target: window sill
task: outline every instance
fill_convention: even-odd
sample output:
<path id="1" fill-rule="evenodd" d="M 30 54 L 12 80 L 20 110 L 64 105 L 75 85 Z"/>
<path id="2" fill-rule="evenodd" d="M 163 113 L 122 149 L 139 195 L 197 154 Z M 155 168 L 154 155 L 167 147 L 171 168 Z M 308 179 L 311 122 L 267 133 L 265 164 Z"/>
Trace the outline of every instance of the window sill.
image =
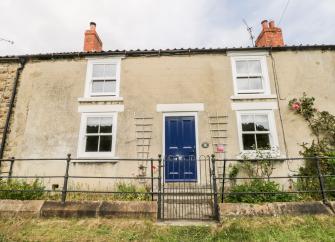
<path id="1" fill-rule="evenodd" d="M 101 156 L 101 157 L 90 155 L 84 156 L 86 155 L 81 155 L 76 158 L 80 160 L 73 160 L 70 162 L 75 163 L 106 163 L 115 164 L 119 162 L 118 157 L 111 157 L 105 156 L 107 157 Z"/>
<path id="2" fill-rule="evenodd" d="M 249 150 L 251 151 L 242 151 L 235 157 L 238 159 L 262 159 L 266 160 L 268 158 L 283 158 L 281 155 L 279 151 L 273 150 L 265 150 L 261 151 L 261 152 L 264 157 L 258 157 L 256 156 L 260 154 L 258 153 L 257 155 L 256 151 L 255 151 Z"/>
<path id="3" fill-rule="evenodd" d="M 101 102 L 108 101 L 106 102 L 111 101 L 123 101 L 123 97 L 114 96 L 110 97 L 112 96 L 102 96 L 100 97 L 82 97 L 78 98 L 78 102 Z"/>
<path id="4" fill-rule="evenodd" d="M 259 94 L 238 94 L 240 95 L 236 95 L 229 97 L 233 100 L 238 100 L 255 99 L 275 99 L 278 97 L 275 95 Z"/>

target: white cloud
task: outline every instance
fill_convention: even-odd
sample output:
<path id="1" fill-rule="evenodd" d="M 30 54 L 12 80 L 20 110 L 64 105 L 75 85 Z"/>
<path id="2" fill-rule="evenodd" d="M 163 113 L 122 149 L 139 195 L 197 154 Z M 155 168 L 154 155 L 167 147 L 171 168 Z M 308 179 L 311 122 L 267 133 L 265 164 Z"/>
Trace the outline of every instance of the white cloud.
<path id="1" fill-rule="evenodd" d="M 0 19 L 1 26 L 0 37 L 15 40 L 14 46 L 0 40 L 0 55 L 70 51 L 82 51 L 84 32 L 90 21 L 96 21 L 97 29 L 104 44 L 104 49 L 145 49 L 160 48 L 245 46 L 250 45 L 249 37 L 241 19 L 246 18 L 249 24 L 254 27 L 254 33 L 256 37 L 260 29 L 260 23 L 262 19 L 273 19 L 278 21 L 287 0 L 275 0 L 271 1 L 259 0 L 238 1 L 220 0 L 115 0 L 57 0 L 52 1 L 38 0 L 1 0 L 0 5 L 1 14 Z M 335 21 L 335 0 L 291 0 L 281 25 L 283 29 L 286 44 L 304 44 L 323 43 L 332 44 L 335 37 L 335 29 L 333 25 Z"/>

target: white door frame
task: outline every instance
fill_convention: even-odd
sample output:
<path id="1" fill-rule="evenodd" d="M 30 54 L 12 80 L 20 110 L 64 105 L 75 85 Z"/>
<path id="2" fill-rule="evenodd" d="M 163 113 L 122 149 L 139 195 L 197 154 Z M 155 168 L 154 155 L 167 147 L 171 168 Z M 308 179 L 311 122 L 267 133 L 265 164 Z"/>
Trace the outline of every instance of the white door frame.
<path id="1" fill-rule="evenodd" d="M 198 135 L 198 113 L 196 112 L 165 112 L 167 113 L 163 113 L 163 121 L 162 123 L 163 127 L 162 144 L 163 145 L 162 150 L 162 157 L 165 158 L 165 121 L 166 117 L 178 117 L 193 116 L 195 121 L 195 132 L 196 152 L 197 180 L 197 181 L 195 182 L 200 183 L 200 159 L 198 159 L 199 146 Z M 165 173 L 164 176 L 165 178 Z"/>

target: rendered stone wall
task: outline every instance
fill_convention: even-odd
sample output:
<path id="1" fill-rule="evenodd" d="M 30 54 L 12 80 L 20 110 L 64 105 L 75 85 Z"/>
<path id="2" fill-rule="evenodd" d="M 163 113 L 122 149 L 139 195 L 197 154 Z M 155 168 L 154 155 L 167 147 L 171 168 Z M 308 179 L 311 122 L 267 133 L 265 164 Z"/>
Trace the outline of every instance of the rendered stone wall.
<path id="1" fill-rule="evenodd" d="M 199 155 L 207 155 L 213 152 L 212 147 L 202 148 L 200 144 L 204 142 L 211 143 L 208 115 L 213 113 L 228 114 L 227 137 L 227 158 L 235 158 L 240 153 L 237 128 L 236 112 L 231 109 L 231 104 L 239 102 L 278 102 L 276 97 L 265 99 L 247 99 L 233 100 L 233 83 L 230 57 L 224 54 L 206 54 L 185 56 L 125 57 L 121 62 L 121 72 L 120 95 L 124 99 L 117 104 L 123 104 L 126 111 L 118 113 L 117 130 L 116 156 L 122 158 L 136 158 L 136 139 L 134 115 L 153 116 L 153 133 L 149 157 L 156 158 L 158 154 L 163 152 L 163 114 L 156 111 L 156 104 L 203 103 L 206 111 L 198 112 Z M 18 158 L 65 157 L 67 153 L 71 153 L 73 158 L 77 156 L 80 116 L 78 98 L 84 97 L 84 91 L 87 63 L 86 58 L 75 58 L 73 59 L 41 60 L 28 61 L 21 75 L 15 108 L 5 156 L 14 156 Z M 282 118 L 280 119 L 279 110 L 274 110 L 281 156 L 299 156 L 300 144 L 311 140 L 311 135 L 306 123 L 302 118 L 293 114 L 288 108 L 287 103 L 291 98 L 301 96 L 303 92 L 316 98 L 317 107 L 335 113 L 335 99 L 333 94 L 335 90 L 335 51 L 289 51 L 273 52 L 273 58 L 267 56 L 271 93 L 276 95 L 274 75 L 277 74 L 279 88 L 278 97 Z M 119 161 L 115 163 L 74 163 L 69 170 L 72 175 L 88 175 L 111 176 L 125 175 L 136 176 L 138 171 L 138 163 Z M 15 163 L 13 175 L 64 175 L 65 161 L 24 161 Z M 301 163 L 281 163 L 272 175 L 286 176 L 297 170 Z M 97 180 L 78 179 L 80 186 L 90 189 L 93 183 L 99 188 L 112 187 L 111 180 Z M 8 86 L 15 73 L 17 64 L 4 64 L 2 68 L 2 80 L 6 80 Z M 47 180 L 48 184 L 63 184 L 63 179 Z M 3 102 L 1 107 L 7 107 Z M 69 185 L 75 184 L 70 180 Z"/>

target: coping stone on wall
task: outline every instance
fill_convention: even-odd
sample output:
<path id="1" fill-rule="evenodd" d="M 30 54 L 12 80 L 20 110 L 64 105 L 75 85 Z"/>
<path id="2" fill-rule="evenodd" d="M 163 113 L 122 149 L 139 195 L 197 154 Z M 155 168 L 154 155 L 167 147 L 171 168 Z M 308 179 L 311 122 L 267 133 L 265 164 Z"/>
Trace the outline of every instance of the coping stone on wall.
<path id="1" fill-rule="evenodd" d="M 59 201 L 28 200 L 24 201 L 18 200 L 0 200 L 0 217 L 11 216 L 9 217 L 16 216 L 57 217 L 61 217 L 65 218 L 70 217 L 113 217 L 146 218 L 157 219 L 157 202 L 145 201 L 111 201 L 109 202 L 105 201 L 101 202 L 97 201 L 68 201 L 63 204 Z"/>
<path id="2" fill-rule="evenodd" d="M 330 201 L 328 204 L 331 210 L 335 213 L 335 201 Z"/>
<path id="3" fill-rule="evenodd" d="M 23 216 L 24 217 L 39 217 L 41 209 L 45 201 L 41 200 L 23 200 L 25 201 L 19 200 L 0 200 L 0 216 L 3 217 Z"/>
<path id="4" fill-rule="evenodd" d="M 64 204 L 58 201 L 46 201 L 41 210 L 41 216 L 44 217 L 99 217 L 97 216 L 106 217 L 122 217 L 137 218 L 141 217 L 146 218 L 151 218 L 155 219 L 157 215 L 157 202 L 135 201 L 111 201 L 109 202 L 105 201 L 101 202 L 93 201 L 69 201 Z"/>
<path id="5" fill-rule="evenodd" d="M 296 215 L 311 214 L 309 215 L 323 214 L 332 215 L 333 213 L 330 208 L 325 205 L 321 202 L 315 201 L 317 202 L 281 202 L 258 204 L 236 203 L 223 203 L 219 204 L 220 212 L 220 217 L 239 216 L 266 216 L 289 215 Z"/>
<path id="6" fill-rule="evenodd" d="M 104 217 L 119 217 L 146 218 L 150 218 L 155 219 L 157 216 L 157 202 L 137 201 L 116 201 L 110 202 L 104 201 L 106 202 L 102 202 L 102 204 L 99 210 L 99 216 Z"/>
<path id="7" fill-rule="evenodd" d="M 44 217 L 96 217 L 100 206 L 102 202 L 90 201 L 69 201 L 64 204 L 58 201 L 45 201 L 45 202 L 41 210 L 41 216 Z"/>

